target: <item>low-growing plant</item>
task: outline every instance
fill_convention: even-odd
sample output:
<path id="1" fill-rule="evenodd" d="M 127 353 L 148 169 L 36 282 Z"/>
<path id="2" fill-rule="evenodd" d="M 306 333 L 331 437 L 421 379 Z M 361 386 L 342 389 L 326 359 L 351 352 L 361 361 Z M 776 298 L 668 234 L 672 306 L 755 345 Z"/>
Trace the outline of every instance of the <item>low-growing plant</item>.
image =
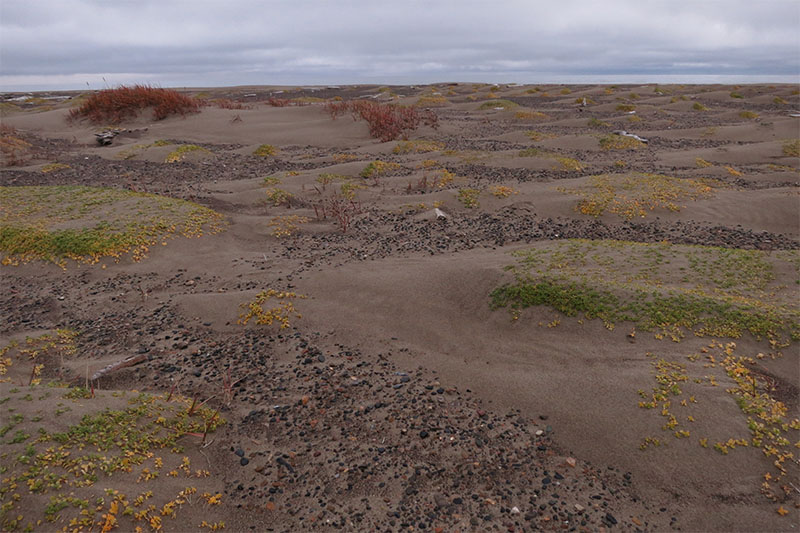
<path id="1" fill-rule="evenodd" d="M 379 160 L 371 161 L 360 173 L 361 178 L 374 179 L 388 175 L 402 168 L 402 165 L 392 162 L 387 162 Z"/>
<path id="2" fill-rule="evenodd" d="M 424 95 L 419 98 L 415 104 L 415 106 L 424 108 L 433 107 L 440 107 L 445 106 L 449 103 L 446 97 L 439 95 Z"/>
<path id="3" fill-rule="evenodd" d="M 481 191 L 479 189 L 469 188 L 463 188 L 458 191 L 457 195 L 457 199 L 467 208 L 471 209 L 479 207 L 479 196 Z"/>
<path id="4" fill-rule="evenodd" d="M 135 261 L 145 257 L 150 247 L 177 234 L 189 237 L 200 236 L 205 232 L 214 233 L 221 230 L 224 218 L 213 210 L 183 200 L 118 189 L 77 186 L 16 186 L 12 187 L 0 187 L 0 251 L 3 255 L 1 263 L 7 265 L 39 260 L 51 261 L 64 267 L 68 258 L 79 262 L 96 263 L 102 257 L 111 257 L 118 261 L 123 254 L 130 253 Z M 60 229 L 67 222 L 73 227 Z"/>
<path id="5" fill-rule="evenodd" d="M 153 120 L 162 120 L 171 115 L 185 116 L 186 114 L 198 112 L 200 105 L 197 100 L 173 90 L 154 87 L 147 85 L 134 85 L 102 90 L 92 94 L 77 107 L 71 110 L 69 114 L 69 120 L 87 119 L 91 122 L 104 124 L 109 123 L 115 124 L 130 118 L 134 118 L 143 110 L 147 108 L 153 108 Z"/>
<path id="6" fill-rule="evenodd" d="M 491 194 L 498 198 L 507 198 L 511 196 L 519 193 L 519 191 L 511 187 L 506 186 L 502 185 L 495 185 L 490 188 Z"/>
<path id="7" fill-rule="evenodd" d="M 514 117 L 518 120 L 541 120 L 549 118 L 547 114 L 536 111 L 516 111 Z"/>
<path id="8" fill-rule="evenodd" d="M 51 163 L 44 166 L 41 170 L 42 173 L 49 173 L 67 169 L 71 168 L 70 165 L 62 163 Z"/>
<path id="9" fill-rule="evenodd" d="M 210 151 L 202 147 L 191 144 L 186 145 L 180 145 L 173 151 L 168 154 L 165 160 L 166 163 L 174 163 L 178 162 L 183 161 L 188 153 L 195 152 L 201 152 L 210 153 Z"/>
<path id="10" fill-rule="evenodd" d="M 267 144 L 263 144 L 254 150 L 253 155 L 261 157 L 269 157 L 277 155 L 277 149 L 275 146 Z"/>
<path id="11" fill-rule="evenodd" d="M 600 120 L 596 118 L 592 118 L 588 120 L 587 125 L 591 128 L 600 129 L 612 127 L 610 123 Z"/>
<path id="12" fill-rule="evenodd" d="M 0 154 L 2 157 L 4 166 L 15 166 L 22 165 L 30 159 L 30 152 L 32 148 L 32 144 L 24 140 L 19 136 L 19 132 L 14 128 L 5 124 L 0 124 Z"/>
<path id="13" fill-rule="evenodd" d="M 742 111 L 739 113 L 739 117 L 746 119 L 755 119 L 759 117 L 758 113 L 750 111 Z"/>
<path id="14" fill-rule="evenodd" d="M 294 235 L 299 229 L 301 224 L 309 222 L 309 218 L 295 215 L 274 216 L 267 225 L 271 228 L 271 234 L 274 236 L 279 238 Z"/>
<path id="15" fill-rule="evenodd" d="M 739 99 L 743 99 L 744 97 L 743 95 L 735 91 L 730 93 L 730 97 L 732 98 Z"/>
<path id="16" fill-rule="evenodd" d="M 587 186 L 571 188 L 558 188 L 559 191 L 582 197 L 574 209 L 580 213 L 598 217 L 607 212 L 616 214 L 629 220 L 635 217 L 645 217 L 648 211 L 659 209 L 666 209 L 670 211 L 679 211 L 682 207 L 677 203 L 682 200 L 694 200 L 712 195 L 712 188 L 707 182 L 688 179 L 676 178 L 664 175 L 641 173 L 631 174 L 615 174 L 592 176 Z"/>
<path id="17" fill-rule="evenodd" d="M 773 103 L 779 105 L 787 105 L 788 103 L 789 102 L 780 97 L 777 96 L 773 99 Z"/>
<path id="18" fill-rule="evenodd" d="M 582 164 L 576 159 L 567 157 L 559 156 L 553 157 L 560 165 L 559 169 L 564 170 L 576 172 L 581 172 L 584 168 Z"/>
<path id="19" fill-rule="evenodd" d="M 292 202 L 293 196 L 292 194 L 282 189 L 278 188 L 271 188 L 266 191 L 267 201 L 276 207 L 283 206 L 290 207 Z"/>
<path id="20" fill-rule="evenodd" d="M 547 139 L 555 138 L 556 135 L 531 130 L 526 132 L 528 136 L 531 140 L 536 142 L 541 141 Z"/>
<path id="21" fill-rule="evenodd" d="M 613 134 L 605 135 L 599 138 L 599 144 L 602 150 L 625 150 L 638 149 L 643 147 L 646 145 L 639 140 L 632 137 Z"/>
<path id="22" fill-rule="evenodd" d="M 707 168 L 713 166 L 713 163 L 707 161 L 699 157 L 695 159 L 697 167 L 702 168 Z"/>
<path id="23" fill-rule="evenodd" d="M 692 106 L 692 109 L 696 111 L 708 111 L 709 109 L 708 107 L 699 102 L 695 102 Z"/>
<path id="24" fill-rule="evenodd" d="M 569 240 L 513 252 L 519 262 L 509 268 L 515 273 L 515 281 L 497 288 L 490 296 L 493 308 L 510 307 L 515 318 L 523 308 L 539 305 L 549 306 L 569 316 L 583 315 L 588 319 L 601 319 L 610 330 L 618 322 L 629 321 L 638 329 L 654 332 L 657 338 L 669 337 L 678 342 L 688 330 L 698 336 L 737 337 L 747 333 L 780 346 L 800 338 L 800 312 L 792 298 L 785 294 L 777 297 L 772 276 L 797 258 L 796 252 L 773 258 L 765 252 L 696 246 L 678 246 L 665 243 L 650 244 L 610 241 Z M 679 270 L 670 267 L 670 259 L 689 262 L 689 269 Z"/>
<path id="25" fill-rule="evenodd" d="M 616 110 L 622 112 L 630 112 L 635 110 L 637 106 L 630 104 L 620 104 L 616 106 Z"/>
<path id="26" fill-rule="evenodd" d="M 782 155 L 790 157 L 800 157 L 800 139 L 793 140 L 788 140 L 783 142 L 782 149 Z"/>
<path id="27" fill-rule="evenodd" d="M 286 329 L 290 327 L 290 319 L 293 317 L 298 319 L 302 318 L 295 308 L 293 300 L 307 298 L 303 295 L 299 295 L 293 292 L 268 289 L 257 294 L 253 301 L 240 305 L 243 310 L 238 319 L 238 324 L 245 325 L 251 320 L 260 325 L 271 325 L 276 322 L 280 324 L 280 329 Z"/>

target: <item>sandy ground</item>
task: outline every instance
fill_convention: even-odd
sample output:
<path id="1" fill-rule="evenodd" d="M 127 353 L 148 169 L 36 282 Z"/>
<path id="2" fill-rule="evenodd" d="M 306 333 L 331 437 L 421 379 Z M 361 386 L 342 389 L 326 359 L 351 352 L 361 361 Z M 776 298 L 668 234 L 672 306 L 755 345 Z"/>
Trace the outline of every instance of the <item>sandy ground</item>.
<path id="1" fill-rule="evenodd" d="M 93 135 L 103 127 L 65 121 L 71 100 L 25 103 L 6 94 L 3 121 L 32 145 L 24 160 L 1 170 L 0 185 L 76 184 L 125 188 L 196 201 L 226 215 L 226 231 L 197 239 L 174 239 L 138 263 L 126 258 L 97 265 L 33 263 L 0 269 L 0 344 L 64 326 L 80 331 L 78 354 L 60 370 L 75 379 L 133 354 L 146 354 L 146 361 L 99 380 L 98 389 L 164 392 L 175 386 L 182 395 L 211 398 L 228 421 L 208 450 L 212 484 L 225 497 L 217 512 L 230 531 L 425 530 L 448 531 L 622 530 L 627 531 L 792 531 L 800 527 L 796 492 L 771 502 L 758 491 L 772 461 L 757 448 L 739 448 L 727 455 L 699 446 L 696 439 L 669 439 L 668 446 L 640 451 L 642 438 L 661 433 L 659 416 L 638 406 L 637 389 L 650 390 L 655 382 L 651 355 L 681 362 L 713 341 L 691 335 L 678 344 L 640 332 L 632 343 L 625 323 L 610 331 L 598 321 L 579 321 L 543 307 L 525 311 L 518 321 L 489 307 L 489 292 L 510 279 L 504 267 L 514 262 L 509 252 L 564 238 L 611 239 L 767 250 L 796 250 L 800 245 L 800 161 L 782 148 L 800 135 L 798 92 L 791 86 L 587 86 L 495 87 L 462 84 L 418 87 L 264 88 L 197 89 L 207 98 L 230 97 L 247 104 L 240 110 L 206 107 L 196 115 L 153 122 L 146 114 L 124 125 L 111 146 L 97 147 Z M 633 172 L 715 181 L 710 196 L 681 202 L 679 211 L 659 209 L 629 220 L 608 212 L 598 218 L 575 211 L 577 197 L 562 191 L 587 185 L 594 175 Z M 268 97 L 367 98 L 413 105 L 421 95 L 444 96 L 447 102 L 434 108 L 440 128 L 420 127 L 410 138 L 441 142 L 439 151 L 394 154 L 398 141 L 383 143 L 370 138 L 366 124 L 344 116 L 332 121 L 319 104 L 277 108 L 267 105 Z M 687 364 L 692 377 L 716 373 L 720 388 L 698 388 L 697 433 L 719 439 L 747 436 L 747 419 L 724 389 L 732 382 L 720 369 L 708 370 L 701 361 Z M 294 303 L 303 316 L 286 329 L 236 324 L 241 304 L 269 288 L 307 295 Z M 355 192 L 362 209 L 344 234 L 333 220 L 317 218 L 312 205 L 341 185 L 335 181 L 322 190 L 318 178 L 323 173 L 342 175 L 363 187 Z M 779 358 L 762 360 L 762 371 L 777 383 L 790 414 L 798 414 L 799 351 L 791 344 Z M 602 150 L 598 137 L 623 129 L 649 140 L 637 150 Z M 275 238 L 267 222 L 290 214 L 309 218 L 293 236 Z M 152 145 L 161 140 L 204 147 L 180 163 L 164 163 L 173 147 Z M 399 164 L 389 175 L 367 180 L 358 175 L 375 158 Z M 738 354 L 750 355 L 771 350 L 767 343 L 748 336 L 736 340 Z M 447 168 L 456 178 L 444 187 L 424 187 L 420 180 L 434 176 L 434 168 Z M 482 189 L 478 208 L 468 209 L 456 198 L 459 188 Z M 232 402 L 218 401 L 227 367 L 238 380 Z M 295 196 L 288 206 L 267 203 L 266 190 L 277 186 Z M 492 94 L 519 107 L 479 109 Z M 251 154 L 261 144 L 275 145 L 278 154 L 264 159 Z M 490 186 L 514 188 L 508 199 L 492 196 Z M 577 159 L 580 171 L 561 166 L 557 157 Z M 186 523 L 164 522 L 167 530 L 186 531 Z M 55 162 L 69 167 L 43 174 L 44 165 Z M 635 115 L 617 108 L 621 104 L 635 105 Z M 529 148 L 539 148 L 539 156 L 520 156 Z M 434 203 L 449 216 L 437 221 Z M 267 176 L 280 178 L 280 184 L 265 185 Z"/>

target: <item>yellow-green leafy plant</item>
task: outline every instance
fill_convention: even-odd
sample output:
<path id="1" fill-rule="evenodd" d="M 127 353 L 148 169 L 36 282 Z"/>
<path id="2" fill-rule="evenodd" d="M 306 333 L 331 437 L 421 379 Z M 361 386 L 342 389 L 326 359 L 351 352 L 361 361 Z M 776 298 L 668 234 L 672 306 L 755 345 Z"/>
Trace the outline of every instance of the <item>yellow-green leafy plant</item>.
<path id="1" fill-rule="evenodd" d="M 274 236 L 279 238 L 294 235 L 299 229 L 301 224 L 309 223 L 309 219 L 306 217 L 295 215 L 274 216 L 267 225 L 271 228 L 271 234 Z"/>
<path id="2" fill-rule="evenodd" d="M 179 162 L 184 160 L 187 154 L 194 152 L 201 152 L 210 153 L 210 151 L 197 145 L 189 144 L 187 145 L 180 145 L 173 151 L 168 154 L 165 160 L 168 163 L 174 163 Z"/>
<path id="3" fill-rule="evenodd" d="M 272 145 L 266 144 L 262 144 L 254 150 L 253 155 L 261 157 L 271 157 L 276 155 L 278 151 L 276 147 Z"/>
<path id="4" fill-rule="evenodd" d="M 471 209 L 479 207 L 479 196 L 481 191 L 479 189 L 469 188 L 463 188 L 458 191 L 457 195 L 457 199 L 466 207 Z"/>
<path id="5" fill-rule="evenodd" d="M 266 191 L 267 201 L 276 207 L 280 206 L 284 206 L 289 207 L 291 204 L 293 198 L 292 194 L 282 189 L 278 188 L 271 188 Z"/>
<path id="6" fill-rule="evenodd" d="M 260 325 L 271 325 L 275 323 L 280 324 L 280 329 L 286 329 L 290 327 L 290 319 L 293 317 L 299 319 L 303 316 L 297 312 L 293 300 L 307 298 L 303 295 L 299 295 L 293 292 L 268 289 L 257 294 L 253 301 L 241 305 L 242 311 L 239 316 L 238 323 L 245 326 L 251 320 Z"/>
<path id="7" fill-rule="evenodd" d="M 498 198 L 507 198 L 511 196 L 519 193 L 519 191 L 511 187 L 506 186 L 502 185 L 495 185 L 490 188 L 491 194 Z"/>
<path id="8" fill-rule="evenodd" d="M 632 173 L 622 175 L 616 174 L 592 176 L 586 186 L 571 188 L 558 188 L 559 191 L 582 197 L 574 209 L 580 213 L 598 217 L 607 212 L 616 214 L 629 220 L 635 217 L 645 217 L 647 212 L 660 208 L 678 212 L 681 208 L 678 202 L 685 200 L 695 200 L 710 196 L 713 190 L 707 181 L 677 178 L 664 175 L 643 173 Z"/>

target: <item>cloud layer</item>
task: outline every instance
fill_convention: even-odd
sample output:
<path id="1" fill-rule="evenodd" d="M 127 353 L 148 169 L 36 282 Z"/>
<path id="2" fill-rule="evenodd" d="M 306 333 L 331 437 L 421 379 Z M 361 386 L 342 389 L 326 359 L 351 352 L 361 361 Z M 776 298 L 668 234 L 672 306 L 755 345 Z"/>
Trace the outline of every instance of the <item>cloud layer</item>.
<path id="1" fill-rule="evenodd" d="M 0 84 L 5 91 L 24 88 L 80 88 L 89 85 L 147 82 L 170 86 L 203 86 L 253 84 L 407 83 L 441 81 L 562 81 L 673 77 L 686 80 L 698 76 L 734 77 L 795 82 L 800 72 L 800 4 L 793 0 L 751 1 L 677 0 L 665 1 L 607 0 L 603 2 L 571 0 L 548 1 L 521 0 L 492 3 L 483 1 L 303 1 L 184 1 L 4 0 L 0 7 Z"/>

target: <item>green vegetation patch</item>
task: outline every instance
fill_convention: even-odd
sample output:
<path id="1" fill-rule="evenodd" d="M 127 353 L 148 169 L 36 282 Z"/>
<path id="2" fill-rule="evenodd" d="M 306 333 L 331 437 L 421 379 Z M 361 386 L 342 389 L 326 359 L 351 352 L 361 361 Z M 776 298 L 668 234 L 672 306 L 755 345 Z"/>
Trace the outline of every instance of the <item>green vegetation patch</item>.
<path id="1" fill-rule="evenodd" d="M 513 252 L 519 263 L 508 268 L 515 274 L 515 281 L 497 288 L 490 294 L 492 308 L 509 307 L 517 318 L 521 309 L 536 306 L 548 306 L 567 315 L 601 320 L 611 329 L 618 322 L 632 322 L 640 329 L 655 332 L 658 338 L 668 336 L 677 341 L 688 331 L 699 336 L 731 337 L 737 338 L 748 332 L 758 339 L 767 339 L 777 346 L 800 338 L 800 312 L 791 290 L 796 284 L 799 255 L 797 251 L 772 253 L 701 246 L 682 246 L 665 243 L 647 244 L 618 241 L 597 241 L 571 240 Z"/>
<path id="2" fill-rule="evenodd" d="M 500 108 L 506 110 L 518 107 L 518 104 L 506 99 L 498 99 L 496 100 L 490 100 L 485 102 L 480 105 L 479 110 L 495 109 Z"/>
<path id="3" fill-rule="evenodd" d="M 206 149 L 196 145 L 190 144 L 186 145 L 181 145 L 167 155 L 165 162 L 172 163 L 179 162 L 184 160 L 187 154 L 194 152 L 199 152 L 212 153 Z"/>
<path id="4" fill-rule="evenodd" d="M 643 147 L 646 145 L 639 140 L 632 137 L 613 134 L 605 135 L 599 138 L 599 144 L 601 149 L 606 150 L 625 150 L 638 149 Z"/>
<path id="5" fill-rule="evenodd" d="M 783 155 L 791 157 L 800 157 L 800 139 L 796 139 L 794 140 L 788 140 L 783 143 L 782 147 L 782 151 Z"/>
<path id="6" fill-rule="evenodd" d="M 569 188 L 559 187 L 560 192 L 576 195 L 581 198 L 574 208 L 580 213 L 598 217 L 608 212 L 629 220 L 635 217 L 645 217 L 649 211 L 660 209 L 676 212 L 682 209 L 678 202 L 709 197 L 713 194 L 713 186 L 722 185 L 712 180 L 698 180 L 646 173 L 629 173 L 591 176 L 586 185 Z"/>
<path id="7" fill-rule="evenodd" d="M 50 261 L 64 267 L 68 258 L 78 262 L 95 263 L 103 256 L 118 259 L 129 252 L 135 261 L 145 257 L 150 247 L 158 243 L 166 244 L 167 239 L 177 234 L 187 237 L 196 237 L 221 230 L 223 219 L 222 215 L 210 209 L 187 201 L 150 194 L 117 189 L 80 186 L 27 186 L 23 187 L 0 187 L 0 264 L 13 265 L 38 260 Z"/>

